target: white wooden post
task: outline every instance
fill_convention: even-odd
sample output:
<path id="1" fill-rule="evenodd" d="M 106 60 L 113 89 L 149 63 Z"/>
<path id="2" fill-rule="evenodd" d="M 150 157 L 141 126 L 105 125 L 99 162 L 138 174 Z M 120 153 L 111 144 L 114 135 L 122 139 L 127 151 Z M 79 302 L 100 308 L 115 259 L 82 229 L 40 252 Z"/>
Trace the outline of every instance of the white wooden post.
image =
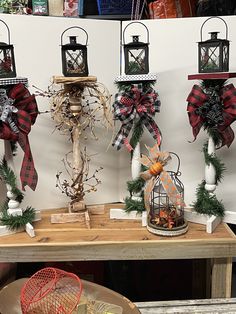
<path id="1" fill-rule="evenodd" d="M 213 165 L 210 163 L 209 165 L 205 165 L 205 182 L 206 180 L 205 188 L 209 193 L 213 193 L 215 191 L 216 187 L 216 171 Z M 210 136 L 209 135 L 208 146 L 208 154 L 211 155 L 215 155 L 215 145 L 212 137 Z"/>
<path id="2" fill-rule="evenodd" d="M 141 170 L 141 164 L 139 160 L 140 156 L 141 158 L 140 151 L 140 142 L 138 142 L 133 152 L 132 160 L 131 161 L 131 170 L 132 180 L 137 180 L 139 177 Z M 142 199 L 140 195 L 141 192 L 137 193 L 134 193 L 132 196 L 133 201 L 134 200 L 141 201 Z"/>

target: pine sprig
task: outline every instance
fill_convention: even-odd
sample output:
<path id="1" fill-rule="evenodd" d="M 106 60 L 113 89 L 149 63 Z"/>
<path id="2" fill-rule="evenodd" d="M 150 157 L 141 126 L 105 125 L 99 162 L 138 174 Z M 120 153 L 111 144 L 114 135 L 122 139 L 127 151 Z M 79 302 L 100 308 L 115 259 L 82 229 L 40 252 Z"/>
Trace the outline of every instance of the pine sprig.
<path id="1" fill-rule="evenodd" d="M 135 81 L 129 82 L 115 82 L 115 84 L 119 92 L 129 92 L 130 90 L 131 85 L 136 84 L 142 83 L 143 89 L 144 90 L 146 90 L 150 88 L 151 87 L 153 87 L 156 81 L 154 80 L 152 81 L 140 81 L 142 82 L 138 81 L 134 82 Z"/>
<path id="2" fill-rule="evenodd" d="M 145 180 L 140 177 L 135 180 L 133 180 L 127 181 L 127 188 L 131 196 L 132 196 L 133 193 L 139 193 L 143 188 L 145 184 Z"/>
<path id="3" fill-rule="evenodd" d="M 8 197 L 2 206 L 1 205 L 0 224 L 1 224 L 8 227 L 9 230 L 16 230 L 20 228 L 24 228 L 27 223 L 32 223 L 35 217 L 35 209 L 31 207 L 28 207 L 23 211 L 22 216 L 17 216 L 9 215 L 8 212 L 8 202 L 9 200 Z M 15 197 L 15 201 L 16 199 L 20 204 L 24 197 L 23 193 L 17 188 L 16 179 L 16 177 L 13 171 L 10 167 L 9 168 L 6 161 L 3 157 L 3 159 L 0 163 L 0 177 L 1 177 L 3 181 L 11 186 L 12 190 L 11 190 Z"/>
<path id="4" fill-rule="evenodd" d="M 143 126 L 141 120 L 138 120 L 135 124 L 133 128 L 133 132 L 131 137 L 130 140 L 130 145 L 132 146 L 133 150 L 131 152 L 131 159 L 133 155 L 133 151 L 140 140 L 142 136 L 144 131 Z"/>
<path id="5" fill-rule="evenodd" d="M 130 197 L 126 197 L 125 200 L 125 211 L 127 212 L 136 211 L 140 213 L 142 213 L 145 209 L 144 201 L 143 199 L 143 195 L 141 195 L 142 199 L 141 201 L 137 200 L 134 200 Z"/>
<path id="6" fill-rule="evenodd" d="M 214 215 L 219 217 L 223 217 L 224 215 L 224 206 L 222 202 L 222 201 L 217 200 L 216 196 L 215 195 L 211 193 L 211 195 L 205 188 L 205 181 L 201 181 L 203 182 L 197 187 L 196 195 L 197 199 L 193 204 L 194 208 L 198 213 L 210 215 Z"/>
<path id="7" fill-rule="evenodd" d="M 208 154 L 208 145 L 206 142 L 203 146 L 203 150 L 205 162 L 208 165 L 212 164 L 215 169 L 216 173 L 216 186 L 223 178 L 223 173 L 225 172 L 226 168 L 224 164 L 216 155 L 212 154 Z"/>
<path id="8" fill-rule="evenodd" d="M 16 180 L 17 182 L 16 177 L 12 169 L 9 167 L 8 166 L 6 161 L 4 157 L 3 159 L 0 163 L 0 176 L 4 182 L 8 184 L 11 186 L 12 190 L 12 192 L 15 196 L 16 201 L 20 202 L 21 203 L 24 197 L 24 195 L 17 187 Z"/>
<path id="9" fill-rule="evenodd" d="M 6 226 L 11 230 L 17 230 L 17 229 L 25 227 L 26 224 L 28 223 L 32 223 L 35 217 L 35 209 L 31 207 L 27 207 L 23 213 L 22 216 L 16 216 L 10 215 L 8 214 L 6 209 L 4 211 L 3 209 L 2 215 L 0 219 L 1 224 Z M 5 209 L 6 207 L 6 205 L 4 205 Z"/>

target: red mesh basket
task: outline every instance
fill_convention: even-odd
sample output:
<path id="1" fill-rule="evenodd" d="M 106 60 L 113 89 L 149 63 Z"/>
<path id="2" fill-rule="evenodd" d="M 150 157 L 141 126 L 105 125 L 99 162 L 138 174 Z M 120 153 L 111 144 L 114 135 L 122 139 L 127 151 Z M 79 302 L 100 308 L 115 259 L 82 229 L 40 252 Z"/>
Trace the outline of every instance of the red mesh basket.
<path id="1" fill-rule="evenodd" d="M 41 270 L 37 272 L 26 282 L 21 291 L 21 306 L 23 314 L 70 314 L 75 308 L 79 302 L 82 290 L 82 285 L 80 279 L 75 274 L 71 273 L 55 268 L 48 267 Z"/>

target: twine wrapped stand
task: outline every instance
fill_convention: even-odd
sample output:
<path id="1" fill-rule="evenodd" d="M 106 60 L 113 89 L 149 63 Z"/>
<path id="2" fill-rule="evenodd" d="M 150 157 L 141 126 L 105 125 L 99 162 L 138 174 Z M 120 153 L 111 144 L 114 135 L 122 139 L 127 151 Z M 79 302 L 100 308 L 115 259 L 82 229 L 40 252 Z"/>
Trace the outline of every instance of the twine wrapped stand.
<path id="1" fill-rule="evenodd" d="M 72 146 L 73 144 L 72 153 L 73 154 L 72 161 L 72 177 L 73 181 L 72 185 L 72 189 L 76 189 L 80 191 L 80 199 L 76 198 L 71 200 L 68 207 L 69 213 L 59 214 L 53 214 L 51 217 L 51 223 L 59 223 L 78 222 L 85 223 L 88 228 L 90 228 L 90 220 L 88 211 L 83 200 L 84 193 L 83 192 L 83 162 L 81 148 L 80 138 L 82 131 L 81 124 L 77 123 L 79 124 L 73 126 L 71 132 Z M 93 76 L 83 77 L 75 77 L 53 76 L 53 83 L 58 84 L 63 84 L 65 92 L 76 89 L 82 84 L 91 83 L 95 83 L 97 80 L 97 78 Z M 80 120 L 81 111 L 82 107 L 81 101 L 81 97 L 76 97 L 72 95 L 69 98 L 70 110 L 73 115 L 77 117 L 78 121 Z"/>

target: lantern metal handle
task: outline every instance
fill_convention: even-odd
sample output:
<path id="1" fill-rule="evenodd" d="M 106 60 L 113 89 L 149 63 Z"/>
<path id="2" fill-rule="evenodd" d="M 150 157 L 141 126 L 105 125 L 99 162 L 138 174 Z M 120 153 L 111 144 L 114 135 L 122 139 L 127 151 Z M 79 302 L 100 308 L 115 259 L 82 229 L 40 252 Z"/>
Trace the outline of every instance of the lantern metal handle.
<path id="1" fill-rule="evenodd" d="M 202 25 L 200 31 L 201 41 L 202 43 L 202 33 L 203 27 L 207 21 L 211 20 L 209 19 L 217 18 L 223 21 L 225 25 L 226 31 L 226 40 L 228 40 L 228 27 L 224 19 L 220 17 L 216 16 L 215 16 L 208 18 Z"/>
<path id="2" fill-rule="evenodd" d="M 135 22 L 132 22 L 125 26 L 127 27 L 124 28 L 123 35 L 123 43 L 125 46 L 125 32 L 128 26 L 130 26 L 132 24 L 136 23 L 140 24 L 146 28 L 147 34 L 147 42 L 149 45 L 149 33 L 148 29 L 145 24 L 141 23 L 143 22 L 139 22 L 133 21 Z"/>
<path id="3" fill-rule="evenodd" d="M 169 152 L 170 156 L 171 155 L 177 156 L 176 157 L 178 161 L 178 163 L 177 170 L 175 172 L 176 176 L 180 176 L 181 174 L 180 170 L 179 172 L 180 166 L 180 160 L 179 156 L 175 153 L 173 152 Z"/>
<path id="4" fill-rule="evenodd" d="M 4 21 L 0 19 L 0 23 L 1 22 L 6 26 L 8 34 L 8 43 L 10 46 L 10 31 L 8 26 Z"/>
<path id="5" fill-rule="evenodd" d="M 63 43 L 63 37 L 64 33 L 71 29 L 76 28 L 82 30 L 86 35 L 86 44 L 85 44 L 87 47 L 88 39 L 88 33 L 82 28 L 78 26 L 74 26 L 67 28 L 61 35 L 61 46 Z"/>

